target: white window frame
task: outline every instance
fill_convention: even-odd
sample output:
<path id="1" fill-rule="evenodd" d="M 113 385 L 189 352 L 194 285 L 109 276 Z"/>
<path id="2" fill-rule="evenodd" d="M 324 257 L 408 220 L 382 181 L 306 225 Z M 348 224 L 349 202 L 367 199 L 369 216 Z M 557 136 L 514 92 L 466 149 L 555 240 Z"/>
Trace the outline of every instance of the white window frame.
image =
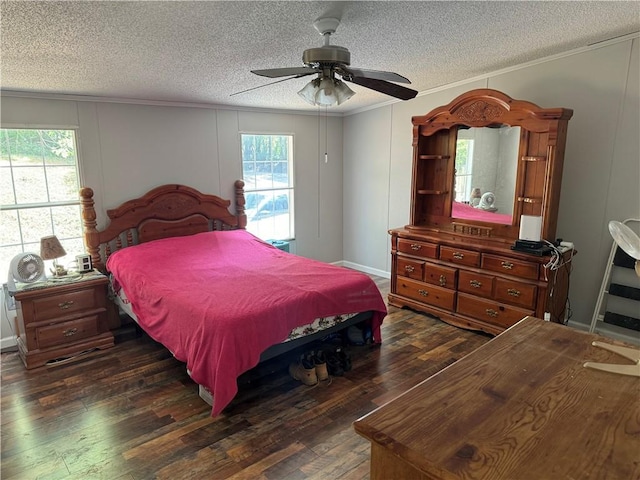
<path id="1" fill-rule="evenodd" d="M 0 205 L 0 212 L 16 210 L 18 214 L 18 230 L 16 238 L 20 238 L 18 242 L 0 243 L 0 247 L 7 252 L 13 250 L 12 257 L 20 253 L 29 252 L 40 253 L 39 239 L 28 238 L 24 231 L 26 227 L 20 219 L 20 213 L 39 208 L 48 208 L 50 228 L 43 228 L 40 232 L 40 237 L 48 235 L 57 235 L 68 255 L 56 260 L 60 265 L 68 266 L 75 259 L 75 255 L 85 253 L 81 207 L 81 201 L 78 193 L 74 199 L 51 200 L 51 190 L 47 173 L 47 168 L 58 168 L 50 165 L 45 165 L 44 158 L 40 165 L 29 166 L 28 168 L 42 168 L 48 200 L 44 202 L 26 202 L 18 203 L 16 197 L 17 188 L 13 169 L 18 167 L 13 165 L 11 159 L 8 167 L 3 166 L 0 170 L 4 176 L 8 170 L 11 177 L 10 182 L 15 203 Z M 6 130 L 64 130 L 73 132 L 75 160 L 75 171 L 78 188 L 82 185 L 81 166 L 79 150 L 79 130 L 77 126 L 43 126 L 3 124 L 0 127 L 0 135 L 4 135 Z M 73 234 L 61 235 L 61 225 L 56 225 L 56 220 L 50 208 L 76 206 L 78 213 L 79 228 L 77 235 Z M 9 263 L 11 259 L 3 255 L 0 261 L 5 272 L 9 272 Z M 3 229 L 8 227 L 3 224 Z"/>
<path id="2" fill-rule="evenodd" d="M 252 194 L 269 196 L 274 195 L 278 192 L 287 191 L 288 195 L 289 224 L 287 235 L 268 235 L 269 238 L 263 238 L 263 240 L 276 240 L 291 241 L 295 239 L 295 216 L 294 199 L 295 195 L 294 168 L 295 161 L 294 156 L 294 135 L 290 133 L 256 132 L 241 132 L 239 138 L 240 144 L 242 177 L 245 183 L 245 197 L 247 200 L 246 210 L 247 214 L 247 230 L 262 238 L 264 235 L 255 229 L 251 214 L 254 206 L 249 201 Z M 242 147 L 244 136 L 288 137 L 288 163 L 287 168 L 288 186 L 279 185 L 268 187 L 262 186 L 260 187 L 253 182 L 249 181 L 245 172 L 245 159 L 242 152 Z M 270 160 L 273 167 L 273 160 Z"/>

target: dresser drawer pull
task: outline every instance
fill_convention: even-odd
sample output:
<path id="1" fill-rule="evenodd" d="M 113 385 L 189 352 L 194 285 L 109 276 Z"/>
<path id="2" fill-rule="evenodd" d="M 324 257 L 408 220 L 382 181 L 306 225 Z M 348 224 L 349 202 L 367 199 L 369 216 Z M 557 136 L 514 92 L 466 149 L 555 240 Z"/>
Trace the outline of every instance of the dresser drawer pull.
<path id="1" fill-rule="evenodd" d="M 480 281 L 476 280 L 472 280 L 469 282 L 472 287 L 476 288 L 480 288 L 482 285 L 482 283 Z"/>
<path id="2" fill-rule="evenodd" d="M 70 337 L 74 335 L 78 332 L 78 329 L 76 328 L 71 328 L 63 331 L 63 335 L 66 337 Z"/>
<path id="3" fill-rule="evenodd" d="M 513 263 L 507 261 L 503 261 L 502 260 L 501 265 L 504 269 L 509 270 L 513 269 L 514 265 Z"/>
<path id="4" fill-rule="evenodd" d="M 498 316 L 498 312 L 492 309 L 486 309 L 486 311 L 487 315 L 493 318 L 496 318 Z"/>
<path id="5" fill-rule="evenodd" d="M 439 280 L 439 285 L 444 287 L 446 284 L 446 279 L 445 275 L 440 275 Z"/>
<path id="6" fill-rule="evenodd" d="M 416 244 L 411 244 L 410 247 L 412 250 L 417 251 L 421 249 L 422 247 L 422 245 Z"/>
<path id="7" fill-rule="evenodd" d="M 407 273 L 413 273 L 415 271 L 415 267 L 411 265 L 406 265 L 404 268 Z"/>
<path id="8" fill-rule="evenodd" d="M 418 291 L 418 292 L 421 296 L 426 297 L 428 296 L 428 291 L 421 289 L 419 290 Z"/>
<path id="9" fill-rule="evenodd" d="M 452 254 L 453 258 L 460 260 L 464 258 L 464 254 L 459 252 L 455 252 Z"/>
<path id="10" fill-rule="evenodd" d="M 521 292 L 515 289 L 509 288 L 507 291 L 509 295 L 515 297 L 519 297 L 521 294 Z"/>
<path id="11" fill-rule="evenodd" d="M 59 308 L 63 310 L 68 309 L 74 304 L 74 301 L 70 300 L 72 301 L 67 301 L 59 303 L 58 306 Z"/>

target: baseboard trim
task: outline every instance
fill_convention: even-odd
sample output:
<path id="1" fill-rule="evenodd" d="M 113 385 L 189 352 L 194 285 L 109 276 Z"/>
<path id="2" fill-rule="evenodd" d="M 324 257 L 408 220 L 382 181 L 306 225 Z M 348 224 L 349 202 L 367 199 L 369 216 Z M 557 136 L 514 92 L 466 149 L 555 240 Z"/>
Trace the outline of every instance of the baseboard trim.
<path id="1" fill-rule="evenodd" d="M 17 351 L 17 343 L 15 335 L 10 337 L 0 338 L 0 352 L 1 352 Z"/>
<path id="2" fill-rule="evenodd" d="M 344 261 L 332 262 L 337 265 L 356 270 L 366 273 L 382 277 L 388 279 L 391 277 L 390 272 L 385 271 L 362 265 L 356 263 L 343 260 Z"/>

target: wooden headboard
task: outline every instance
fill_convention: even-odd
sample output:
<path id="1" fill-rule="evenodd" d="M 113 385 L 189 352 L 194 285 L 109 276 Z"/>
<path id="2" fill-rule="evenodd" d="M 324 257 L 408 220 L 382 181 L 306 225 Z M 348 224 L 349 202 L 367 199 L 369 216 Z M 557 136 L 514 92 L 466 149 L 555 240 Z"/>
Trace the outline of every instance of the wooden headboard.
<path id="1" fill-rule="evenodd" d="M 127 201 L 118 207 L 106 211 L 110 221 L 104 230 L 100 231 L 96 228 L 97 224 L 92 189 L 87 187 L 80 189 L 85 246 L 91 257 L 93 267 L 104 272 L 106 261 L 111 253 L 125 247 L 162 238 L 189 235 L 207 231 L 241 229 L 246 228 L 244 181 L 238 180 L 234 183 L 235 191 L 236 215 L 231 214 L 228 208 L 231 202 L 214 195 L 204 194 L 193 188 L 176 184 L 163 185 L 153 189 L 141 197 Z"/>

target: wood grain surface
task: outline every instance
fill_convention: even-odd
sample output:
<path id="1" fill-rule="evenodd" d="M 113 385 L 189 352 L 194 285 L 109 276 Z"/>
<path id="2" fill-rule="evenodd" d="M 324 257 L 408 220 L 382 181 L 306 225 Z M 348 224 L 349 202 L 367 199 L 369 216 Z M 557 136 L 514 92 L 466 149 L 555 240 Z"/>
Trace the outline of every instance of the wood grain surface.
<path id="1" fill-rule="evenodd" d="M 583 362 L 631 363 L 622 357 L 590 345 L 600 337 L 530 317 L 521 322 L 459 361 L 426 380 L 393 401 L 355 422 L 355 429 L 374 444 L 374 451 L 390 457 L 372 460 L 379 473 L 370 478 L 388 478 L 388 472 L 406 469 L 407 465 L 386 465 L 399 462 L 410 465 L 403 478 L 557 480 L 568 479 L 640 479 L 640 379 L 584 368 Z"/>

